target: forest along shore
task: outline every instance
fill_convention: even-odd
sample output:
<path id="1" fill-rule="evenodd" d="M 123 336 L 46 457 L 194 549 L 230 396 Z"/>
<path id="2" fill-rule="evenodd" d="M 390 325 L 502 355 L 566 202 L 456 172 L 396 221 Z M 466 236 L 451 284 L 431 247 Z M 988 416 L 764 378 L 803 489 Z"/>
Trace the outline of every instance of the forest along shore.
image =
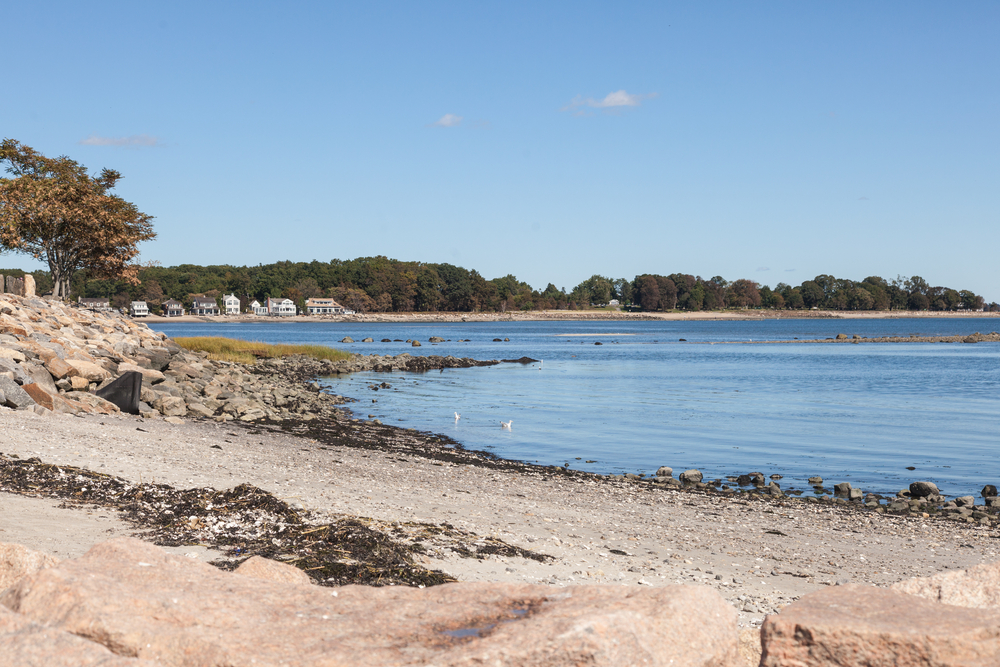
<path id="1" fill-rule="evenodd" d="M 512 311 L 504 313 L 484 312 L 469 313 L 459 312 L 360 313 L 352 315 L 302 315 L 283 318 L 245 314 L 239 315 L 165 317 L 153 315 L 136 319 L 148 324 L 175 323 L 301 322 L 384 323 L 486 322 L 571 321 L 730 321 L 772 319 L 892 319 L 915 318 L 976 318 L 989 319 L 1000 318 L 1000 312 L 958 311 L 855 311 L 747 309 L 741 310 L 678 312 L 629 312 L 614 310 L 582 310 Z"/>
<path id="2" fill-rule="evenodd" d="M 427 585 L 451 580 L 658 585 L 681 582 L 711 585 L 740 610 L 742 623 L 751 624 L 807 592 L 846 581 L 880 585 L 996 559 L 997 507 L 979 505 L 970 497 L 948 501 L 923 486 L 892 499 L 864 494 L 832 479 L 815 483 L 834 492 L 819 498 L 788 496 L 758 473 L 725 480 L 702 480 L 698 473 L 660 470 L 657 477 L 611 476 L 525 464 L 466 449 L 446 437 L 356 418 L 343 408 L 344 399 L 321 392 L 311 379 L 329 371 L 327 363 L 295 357 L 248 366 L 215 361 L 180 348 L 168 338 L 118 316 L 90 313 L 47 301 L 3 295 L 0 307 L 0 378 L 8 404 L 30 398 L 19 410 L 0 408 L 0 541 L 22 543 L 66 558 L 111 535 L 130 532 L 227 568 L 256 553 L 302 566 L 319 584 L 384 583 Z M 139 416 L 124 415 L 89 392 L 135 366 L 154 399 Z M 435 363 L 432 357 L 354 357 L 343 370 Z"/>

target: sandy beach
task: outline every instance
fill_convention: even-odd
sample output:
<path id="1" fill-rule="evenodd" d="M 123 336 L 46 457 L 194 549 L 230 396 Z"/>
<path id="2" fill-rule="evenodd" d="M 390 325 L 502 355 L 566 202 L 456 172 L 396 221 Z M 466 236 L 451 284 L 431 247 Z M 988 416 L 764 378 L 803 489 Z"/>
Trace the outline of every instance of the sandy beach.
<path id="1" fill-rule="evenodd" d="M 492 556 L 482 559 L 463 557 L 445 536 L 427 541 L 422 564 L 461 580 L 545 583 L 555 586 L 588 583 L 652 586 L 694 582 L 715 588 L 740 611 L 741 624 L 752 625 L 808 592 L 847 581 L 885 586 L 901 580 L 996 560 L 996 528 L 918 516 L 892 516 L 841 504 L 807 502 L 800 498 L 763 499 L 693 490 L 663 490 L 637 481 L 587 475 L 563 475 L 544 468 L 480 464 L 472 457 L 450 461 L 439 456 L 420 456 L 419 445 L 403 454 L 365 444 L 337 445 L 263 426 L 188 419 L 179 424 L 124 415 L 104 416 L 39 415 L 0 408 L 0 451 L 5 457 L 37 458 L 45 463 L 82 468 L 138 482 L 157 482 L 178 488 L 207 487 L 226 490 L 246 481 L 311 512 L 311 522 L 350 515 L 368 517 L 387 528 L 405 521 L 445 524 L 554 557 L 546 563 L 519 557 Z M 109 509 L 4 493 L 0 495 L 0 542 L 15 542 L 65 558 L 79 556 L 92 545 L 114 536 L 138 532 Z M 206 545 L 188 544 L 171 550 L 209 562 L 222 554 Z"/>

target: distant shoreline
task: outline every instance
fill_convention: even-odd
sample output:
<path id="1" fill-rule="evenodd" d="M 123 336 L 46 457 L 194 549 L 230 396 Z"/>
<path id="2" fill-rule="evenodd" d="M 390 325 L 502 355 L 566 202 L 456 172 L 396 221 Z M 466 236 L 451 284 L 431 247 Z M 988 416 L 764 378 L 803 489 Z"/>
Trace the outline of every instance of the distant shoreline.
<path id="1" fill-rule="evenodd" d="M 503 313 L 456 313 L 452 312 L 368 313 L 343 316 L 317 315 L 282 317 L 261 316 L 245 314 L 239 315 L 165 317 L 154 315 L 134 319 L 148 324 L 183 323 L 237 324 L 242 323 L 308 323 L 327 322 L 346 323 L 415 323 L 569 321 L 756 321 L 774 319 L 839 319 L 846 320 L 871 319 L 950 318 L 975 319 L 1000 319 L 1000 312 L 926 311 L 836 311 L 825 310 L 793 311 L 762 310 L 675 312 L 662 313 L 607 311 L 522 311 Z"/>

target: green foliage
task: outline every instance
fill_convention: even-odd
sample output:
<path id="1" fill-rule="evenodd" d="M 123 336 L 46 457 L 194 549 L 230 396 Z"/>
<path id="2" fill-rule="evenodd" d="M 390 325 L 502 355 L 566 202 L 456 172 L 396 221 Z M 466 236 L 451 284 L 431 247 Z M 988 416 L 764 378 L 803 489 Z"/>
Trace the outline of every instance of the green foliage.
<path id="1" fill-rule="evenodd" d="M 243 363 L 255 363 L 258 358 L 278 358 L 296 355 L 305 355 L 319 360 L 342 361 L 350 358 L 350 353 L 325 346 L 312 345 L 269 344 L 256 341 L 248 341 L 219 337 L 181 337 L 173 339 L 179 346 L 192 351 L 204 351 L 209 353 L 209 357 L 213 359 Z"/>

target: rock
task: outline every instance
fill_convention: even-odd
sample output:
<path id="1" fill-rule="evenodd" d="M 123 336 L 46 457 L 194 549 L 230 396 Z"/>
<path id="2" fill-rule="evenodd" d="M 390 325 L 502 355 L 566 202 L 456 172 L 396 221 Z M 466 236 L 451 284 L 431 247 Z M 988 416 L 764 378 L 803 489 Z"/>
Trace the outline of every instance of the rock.
<path id="1" fill-rule="evenodd" d="M 863 491 L 860 489 L 852 488 L 848 490 L 848 495 L 847 497 L 851 500 L 858 500 L 863 498 Z"/>
<path id="2" fill-rule="evenodd" d="M 973 496 L 964 496 L 960 497 L 956 497 L 955 502 L 958 507 L 973 507 L 975 503 L 975 500 Z"/>
<path id="3" fill-rule="evenodd" d="M 25 273 L 23 276 L 23 296 L 26 298 L 32 298 L 36 296 L 36 284 L 32 275 Z"/>
<path id="4" fill-rule="evenodd" d="M 165 376 L 161 371 L 151 368 L 147 368 L 127 362 L 124 362 L 118 365 L 118 373 L 121 374 L 128 372 L 141 372 L 144 383 L 152 385 L 165 381 Z"/>
<path id="5" fill-rule="evenodd" d="M 440 343 L 445 342 L 445 339 L 437 336 L 433 336 L 429 338 L 429 342 L 434 343 Z"/>
<path id="6" fill-rule="evenodd" d="M 18 544 L 0 543 L 0 592 L 12 585 L 23 577 L 33 574 L 47 567 L 55 566 L 60 560 L 43 552 L 33 550 Z"/>
<path id="7" fill-rule="evenodd" d="M 363 339 L 362 342 L 367 343 L 375 342 L 374 341 L 374 339 L 370 337 L 367 337 Z"/>
<path id="8" fill-rule="evenodd" d="M 156 408 L 163 416 L 184 416 L 187 411 L 185 402 L 182 398 L 168 395 L 157 397 L 152 407 Z"/>
<path id="9" fill-rule="evenodd" d="M 58 389 L 51 375 L 47 369 L 42 366 L 31 364 L 22 364 L 21 366 L 24 370 L 24 374 L 28 376 L 27 381 L 22 382 L 22 386 L 33 382 L 39 385 L 47 392 L 54 395 L 58 394 Z"/>
<path id="10" fill-rule="evenodd" d="M 819 476 L 815 476 L 808 478 L 808 484 L 815 486 L 821 486 L 823 483 L 823 478 Z"/>
<path id="11" fill-rule="evenodd" d="M 939 495 L 939 491 L 937 486 L 933 482 L 914 482 L 910 484 L 909 489 L 911 497 L 916 498 L 922 498 L 934 495 Z"/>
<path id="12" fill-rule="evenodd" d="M 662 466 L 657 469 L 655 476 L 658 477 L 672 477 L 673 469 L 667 466 Z"/>
<path id="13" fill-rule="evenodd" d="M 344 343 L 353 343 L 356 341 L 350 337 L 345 337 L 339 342 Z"/>
<path id="14" fill-rule="evenodd" d="M 214 417 L 215 412 L 203 404 L 195 402 L 188 402 L 186 405 L 189 416 L 194 416 L 206 418 Z"/>
<path id="15" fill-rule="evenodd" d="M 848 339 L 848 335 L 841 333 L 836 335 L 836 339 L 839 340 L 844 340 Z"/>
<path id="16" fill-rule="evenodd" d="M 114 404 L 124 413 L 138 415 L 142 384 L 144 375 L 138 371 L 128 370 L 105 386 L 97 391 L 96 395 Z"/>
<path id="17" fill-rule="evenodd" d="M 827 588 L 805 596 L 782 609 L 781 613 L 766 617 L 761 632 L 763 649 L 760 667 L 828 667 L 854 665 L 951 667 L 1000 664 L 1000 610 L 966 609 L 948 606 L 896 591 L 852 584 Z"/>
<path id="18" fill-rule="evenodd" d="M 22 362 L 26 360 L 26 358 L 22 352 L 4 347 L 0 347 L 0 359 L 6 359 L 18 362 Z"/>
<path id="19" fill-rule="evenodd" d="M 422 346 L 420 342 L 416 340 L 414 340 L 411 342 L 411 346 L 414 347 L 418 347 Z"/>
<path id="20" fill-rule="evenodd" d="M 305 572 L 291 565 L 258 556 L 253 556 L 245 561 L 235 569 L 234 573 L 259 579 L 289 584 L 312 585 L 313 581 Z"/>
<path id="21" fill-rule="evenodd" d="M 180 425 L 184 424 L 184 420 L 180 417 L 176 416 L 168 416 L 164 418 L 164 422 L 176 425 Z"/>
<path id="22" fill-rule="evenodd" d="M 701 482 L 703 478 L 703 474 L 699 471 L 695 469 L 691 469 L 681 473 L 680 473 L 678 477 L 681 482 L 692 483 L 696 483 Z"/>
<path id="23" fill-rule="evenodd" d="M 0 606 L 0 654 L 4 665 L 23 667 L 162 667 L 157 662 L 117 656 L 100 644 L 25 618 Z"/>
<path id="24" fill-rule="evenodd" d="M 77 371 L 80 376 L 84 377 L 92 382 L 101 382 L 112 377 L 110 373 L 102 367 L 95 363 L 87 361 L 75 359 L 67 359 L 66 363 L 73 367 Z"/>
<path id="25" fill-rule="evenodd" d="M 842 482 L 834 485 L 834 495 L 838 497 L 848 497 L 852 489 L 851 484 L 847 482 Z"/>
<path id="26" fill-rule="evenodd" d="M 79 370 L 57 356 L 53 356 L 44 362 L 44 366 L 53 378 L 58 379 L 80 375 Z"/>
<path id="27" fill-rule="evenodd" d="M 17 385 L 15 381 L 6 376 L 0 375 L 0 391 L 4 396 L 4 405 L 16 409 L 27 409 L 34 406 L 35 402 L 21 386 Z"/>
<path id="28" fill-rule="evenodd" d="M 591 585 L 560 588 L 531 584 L 459 583 L 424 588 L 347 586 L 337 589 L 297 586 L 228 573 L 126 537 L 97 545 L 82 557 L 26 577 L 0 595 L 0 602 L 26 619 L 106 643 L 120 655 L 154 658 L 165 665 L 198 665 L 204 667 L 251 664 L 340 665 L 398 665 L 402 664 L 548 666 L 577 665 L 689 665 L 731 667 L 738 665 L 736 611 L 710 588 L 693 586 L 629 587 Z"/>
<path id="29" fill-rule="evenodd" d="M 102 414 L 112 414 L 120 412 L 118 406 L 94 394 L 87 392 L 70 392 L 64 395 L 64 398 L 71 399 L 78 405 L 83 408 L 88 412 Z"/>
<path id="30" fill-rule="evenodd" d="M 13 362 L 12 360 L 0 358 L 0 373 L 9 373 L 8 377 L 14 380 L 17 384 L 21 385 L 32 382 L 33 376 L 25 372 L 25 367 L 21 364 Z"/>
<path id="31" fill-rule="evenodd" d="M 73 377 L 69 378 L 70 385 L 69 390 L 72 391 L 85 391 L 90 387 L 90 382 L 85 378 L 78 376 Z"/>
<path id="32" fill-rule="evenodd" d="M 997 497 L 997 487 L 994 485 L 988 484 L 983 487 L 981 492 L 981 496 L 985 498 L 992 497 Z"/>
<path id="33" fill-rule="evenodd" d="M 48 410 L 55 410 L 56 398 L 37 383 L 31 383 L 23 386 L 22 388 L 30 397 L 34 401 L 36 405 L 40 405 Z"/>
<path id="34" fill-rule="evenodd" d="M 966 570 L 939 573 L 930 577 L 916 577 L 896 583 L 891 586 L 893 590 L 955 606 L 980 609 L 1000 607 L 1000 562 L 993 562 L 972 567 Z"/>

